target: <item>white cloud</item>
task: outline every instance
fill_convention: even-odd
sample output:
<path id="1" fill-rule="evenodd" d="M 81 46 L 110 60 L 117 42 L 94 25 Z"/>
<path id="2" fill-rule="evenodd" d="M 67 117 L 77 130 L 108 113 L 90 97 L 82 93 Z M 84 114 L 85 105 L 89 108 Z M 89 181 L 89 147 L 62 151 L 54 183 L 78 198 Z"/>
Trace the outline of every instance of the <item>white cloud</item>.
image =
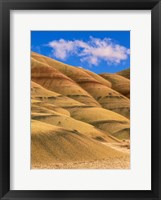
<path id="1" fill-rule="evenodd" d="M 56 40 L 49 43 L 48 45 L 53 48 L 53 54 L 54 54 L 56 58 L 61 58 L 59 59 L 65 60 L 70 53 L 74 52 L 75 46 L 75 42 L 71 41 L 67 41 L 63 39 L 61 39 L 57 41 Z"/>
<path id="2" fill-rule="evenodd" d="M 130 53 L 130 50 L 125 47 L 115 43 L 109 38 L 99 39 L 100 38 L 95 38 L 91 36 L 89 40 L 89 41 L 86 42 L 81 40 L 76 40 L 70 41 L 62 39 L 49 42 L 48 46 L 52 48 L 52 52 L 53 56 L 57 58 L 62 60 L 66 60 L 69 56 L 74 55 L 80 57 L 80 61 L 83 62 L 87 62 L 91 65 L 93 65 L 97 66 L 102 59 L 108 63 L 114 64 L 118 64 L 122 61 L 125 61 Z"/>

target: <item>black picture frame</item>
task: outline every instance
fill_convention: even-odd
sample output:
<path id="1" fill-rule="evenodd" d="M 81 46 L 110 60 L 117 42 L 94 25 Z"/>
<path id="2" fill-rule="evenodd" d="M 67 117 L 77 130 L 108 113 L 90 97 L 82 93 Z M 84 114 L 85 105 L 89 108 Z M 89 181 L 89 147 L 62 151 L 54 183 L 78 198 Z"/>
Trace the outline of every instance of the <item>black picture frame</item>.
<path id="1" fill-rule="evenodd" d="M 0 0 L 0 45 L 0 67 L 0 140 L 0 199 L 28 199 L 32 200 L 41 199 L 61 199 L 59 200 L 68 199 L 91 199 L 95 200 L 102 199 L 111 199 L 115 200 L 120 199 L 132 199 L 130 200 L 138 199 L 157 200 L 161 199 L 161 132 L 161 116 L 160 118 L 161 110 L 161 53 L 161 2 L 158 0 Z M 81 191 L 83 190 L 75 191 L 33 191 L 26 190 L 24 191 L 10 190 L 10 166 L 10 142 L 10 105 L 12 105 L 12 99 L 10 99 L 10 10 L 56 10 L 58 9 L 68 9 L 75 10 L 79 9 L 100 10 L 151 10 L 152 24 L 152 39 L 151 37 L 152 45 L 152 94 L 152 128 L 151 133 L 152 157 L 152 161 L 151 165 L 152 169 L 152 189 L 147 191 L 140 190 L 108 191 L 110 190 L 94 191 Z"/>

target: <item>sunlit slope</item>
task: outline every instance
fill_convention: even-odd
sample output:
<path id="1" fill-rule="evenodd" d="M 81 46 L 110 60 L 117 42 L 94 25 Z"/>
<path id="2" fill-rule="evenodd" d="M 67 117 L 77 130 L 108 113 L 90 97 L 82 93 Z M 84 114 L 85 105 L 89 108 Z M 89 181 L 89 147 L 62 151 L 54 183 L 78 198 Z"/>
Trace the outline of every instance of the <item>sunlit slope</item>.
<path id="1" fill-rule="evenodd" d="M 36 60 L 49 65 L 50 66 L 56 69 L 67 76 L 68 77 L 69 77 L 73 80 L 78 83 L 80 82 L 87 81 L 94 81 L 99 82 L 109 87 L 111 86 L 111 83 L 108 81 L 104 79 L 98 75 L 94 73 L 84 69 L 77 67 L 76 67 L 69 65 L 63 63 L 45 56 L 32 52 L 32 58 L 36 59 Z"/>
<path id="2" fill-rule="evenodd" d="M 129 68 L 125 70 L 123 70 L 117 73 L 118 74 L 126 78 L 130 79 L 130 68 Z"/>
<path id="3" fill-rule="evenodd" d="M 104 131 L 108 134 L 114 135 L 119 138 L 115 133 L 120 131 L 119 137 L 125 128 L 129 129 L 129 120 L 113 112 L 100 108 L 93 109 L 86 106 L 74 100 L 64 96 L 60 96 L 58 93 L 54 93 L 45 89 L 41 86 L 33 82 L 32 83 L 32 99 L 32 110 L 31 108 L 33 118 L 42 121 L 58 126 L 66 128 L 70 127 L 74 130 L 79 131 L 85 134 L 85 133 L 90 134 L 94 133 L 94 138 L 96 133 L 97 133 L 96 137 L 99 137 L 97 130 L 87 123 L 92 123 L 95 127 Z M 68 115 L 66 116 L 71 116 L 76 119 L 81 120 L 79 121 L 58 114 Z M 86 119 L 90 118 L 91 120 L 90 122 Z M 88 122 L 86 123 L 81 123 L 80 121 Z M 87 118 L 83 118 L 82 116 L 83 115 Z M 129 131 L 127 135 L 129 136 Z"/>
<path id="4" fill-rule="evenodd" d="M 85 90 L 95 98 L 103 108 L 113 111 L 122 115 L 128 118 L 130 117 L 130 102 L 128 98 L 122 95 L 114 90 L 103 85 L 99 83 L 95 82 L 81 82 L 80 84 L 83 89 Z"/>
<path id="5" fill-rule="evenodd" d="M 70 116 L 70 112 L 63 108 L 57 106 L 53 104 L 49 104 L 41 101 L 37 102 L 36 103 L 34 99 L 32 99 L 31 104 L 32 102 L 31 112 L 34 110 L 35 113 L 37 109 L 39 113 L 40 112 L 45 113 L 50 112 L 55 111 L 55 112 L 69 116 Z"/>
<path id="6" fill-rule="evenodd" d="M 99 75 L 94 73 L 94 72 L 84 69 L 81 69 L 91 76 L 96 80 L 103 85 L 104 85 L 111 88 L 112 85 L 111 82 L 105 79 Z"/>
<path id="7" fill-rule="evenodd" d="M 57 90 L 57 92 L 65 95 L 85 104 L 89 106 L 93 106 L 100 107 L 100 105 L 104 108 L 111 110 L 120 114 L 128 118 L 129 118 L 130 114 L 129 108 L 130 104 L 129 99 L 125 97 L 116 91 L 107 86 L 107 85 L 111 86 L 107 81 L 98 75 L 94 75 L 93 71 L 91 73 L 79 68 L 67 65 L 47 57 L 34 53 L 32 53 L 32 57 L 37 60 L 40 63 L 44 62 L 46 66 L 47 65 L 48 65 L 55 70 L 59 71 L 61 74 L 65 74 L 66 77 L 68 77 L 78 86 L 86 93 L 81 95 L 80 94 L 74 95 L 74 93 L 69 95 L 69 94 L 64 93 L 61 91 Z M 72 87 L 70 90 L 70 86 L 66 89 L 72 93 Z M 87 94 L 90 95 L 90 99 L 89 97 L 87 99 Z M 47 89 L 53 90 L 54 89 L 50 88 Z M 93 99 L 91 99 L 92 95 Z"/>
<path id="8" fill-rule="evenodd" d="M 92 107 L 94 108 L 82 108 L 80 109 L 78 108 L 74 110 L 73 108 L 71 111 L 71 116 L 76 119 L 93 125 L 97 128 L 109 133 L 119 139 L 129 139 L 130 137 L 130 124 L 129 120 L 125 117 L 109 110 L 108 110 L 101 108 L 96 108 Z"/>
<path id="9" fill-rule="evenodd" d="M 112 74 L 104 73 L 99 75 L 101 76 L 105 79 L 111 82 L 112 86 L 111 85 L 112 89 L 113 89 L 127 97 L 131 96 L 130 95 L 130 80 L 122 76 L 117 74 Z"/>
<path id="10" fill-rule="evenodd" d="M 35 120 L 32 120 L 31 151 L 31 156 L 32 166 L 49 166 L 56 163 L 77 162 L 100 160 L 110 158 L 115 159 L 113 158 L 118 158 L 124 156 L 124 154 L 97 141 L 91 139 L 84 135 L 80 133 L 73 132 L 73 131 L 55 126 Z"/>
<path id="11" fill-rule="evenodd" d="M 54 92 L 57 92 L 64 95 L 76 100 L 87 105 L 94 106 L 99 106 L 98 102 L 90 95 L 77 84 L 71 79 L 54 68 L 48 65 L 31 58 L 31 71 L 32 81 L 33 81 L 41 85 L 45 88 Z"/>
<path id="12" fill-rule="evenodd" d="M 75 82 L 79 84 L 79 82 L 94 81 L 98 82 L 96 81 L 98 80 L 96 80 L 91 76 L 81 69 L 77 67 L 71 66 L 58 61 L 44 56 L 42 56 L 38 54 L 32 53 L 32 58 L 36 60 L 41 63 L 45 64 L 51 67 L 55 70 L 55 69 L 66 76 L 67 77 L 74 81 Z M 41 58 L 42 57 L 44 58 Z"/>
<path id="13" fill-rule="evenodd" d="M 106 132 L 100 131 L 102 130 L 97 129 L 92 125 L 75 119 L 65 114 L 51 110 L 48 109 L 37 105 L 32 105 L 32 119 L 40 121 L 56 126 L 71 130 L 72 131 L 76 133 L 80 133 L 85 135 L 89 137 L 98 140 L 96 139 L 103 141 L 110 142 L 114 141 L 110 136 L 106 130 Z"/>
<path id="14" fill-rule="evenodd" d="M 43 102 L 34 102 L 33 101 L 31 110 L 32 112 L 32 119 L 34 119 L 65 128 L 69 128 L 73 131 L 79 132 L 89 136 L 93 138 L 103 140 L 110 141 L 112 140 L 105 136 L 107 136 L 111 135 L 114 136 L 119 139 L 127 139 L 129 138 L 130 130 L 129 131 L 130 126 L 129 122 L 126 118 L 111 111 L 106 110 L 101 108 L 70 108 L 68 112 L 67 110 L 59 107 L 52 106 L 51 104 L 47 104 Z M 103 132 L 100 131 L 102 130 Z"/>
<path id="15" fill-rule="evenodd" d="M 81 107 L 86 106 L 86 105 L 75 100 L 66 96 L 56 93 L 46 89 L 40 85 L 32 81 L 31 84 L 31 97 L 45 103 L 53 104 L 59 107 L 65 108 L 72 107 Z"/>
<path id="16" fill-rule="evenodd" d="M 70 127 L 72 131 L 78 131 L 78 133 L 85 134 L 94 138 L 99 137 L 99 134 L 111 135 L 119 139 L 129 139 L 130 135 L 130 124 L 128 119 L 130 115 L 130 102 L 128 98 L 123 95 L 130 90 L 128 89 L 129 80 L 119 75 L 115 74 L 106 80 L 106 77 L 102 77 L 94 73 L 84 69 L 71 66 L 46 57 L 36 53 L 32 53 L 32 85 L 31 89 L 32 103 L 32 115 L 33 119 L 37 120 L 53 125 L 61 127 L 66 129 Z"/>

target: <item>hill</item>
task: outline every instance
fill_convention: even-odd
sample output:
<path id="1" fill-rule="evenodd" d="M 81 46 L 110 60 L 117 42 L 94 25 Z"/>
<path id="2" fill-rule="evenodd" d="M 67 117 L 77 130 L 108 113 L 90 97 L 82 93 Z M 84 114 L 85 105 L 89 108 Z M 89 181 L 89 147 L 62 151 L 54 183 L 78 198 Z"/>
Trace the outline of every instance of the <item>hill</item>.
<path id="1" fill-rule="evenodd" d="M 31 59 L 31 74 L 32 80 L 45 88 L 54 92 L 57 92 L 71 98 L 76 100 L 82 103 L 84 103 L 91 106 L 99 106 L 98 102 L 94 100 L 94 98 L 85 91 L 77 84 L 71 79 L 57 70 L 50 66 L 44 63 L 42 63 L 32 58 Z"/>
<path id="2" fill-rule="evenodd" d="M 31 149 L 32 149 L 31 153 L 32 163 L 33 168 L 52 168 L 58 168 L 56 167 L 63 168 L 67 168 L 66 165 L 67 163 L 70 164 L 70 168 L 74 168 L 74 165 L 78 163 L 90 162 L 91 161 L 96 160 L 100 161 L 105 159 L 112 160 L 119 158 L 124 158 L 125 154 L 103 144 L 101 144 L 95 140 L 90 139 L 86 136 L 80 133 L 76 133 L 70 130 L 51 125 L 36 120 L 32 120 L 32 136 Z"/>
<path id="3" fill-rule="evenodd" d="M 94 106 L 98 107 L 102 106 L 103 108 L 111 110 L 120 114 L 128 118 L 130 117 L 130 103 L 129 99 L 107 86 L 107 85 L 111 86 L 110 82 L 104 79 L 102 79 L 102 77 L 91 72 L 86 73 L 86 71 L 79 68 L 64 64 L 50 58 L 33 53 L 32 55 L 32 59 L 34 59 L 34 64 L 32 64 L 32 69 L 35 65 L 39 66 L 39 71 L 42 63 L 43 61 L 44 68 L 47 67 L 46 72 L 46 74 L 48 69 L 50 66 L 50 71 L 49 73 L 50 75 L 53 68 L 53 74 L 56 69 L 55 75 L 59 71 L 60 75 L 61 74 L 73 81 L 73 82 L 69 84 L 66 79 L 62 80 L 60 85 L 60 78 L 55 78 L 56 80 L 55 81 L 53 76 L 52 80 L 54 83 L 54 89 L 52 86 L 51 80 L 47 79 L 47 80 L 41 79 L 43 78 L 36 80 L 33 73 L 32 74 L 32 80 L 46 87 L 48 83 L 48 86 L 50 86 L 46 88 L 60 93 L 76 100 L 89 106 Z M 63 87 L 60 87 L 62 83 Z M 78 85 L 80 88 L 82 89 L 78 89 Z M 76 91 L 76 87 L 77 85 L 77 89 Z"/>
<path id="4" fill-rule="evenodd" d="M 130 68 L 129 68 L 125 70 L 123 70 L 121 71 L 117 73 L 117 74 L 122 76 L 128 79 L 130 79 Z"/>
<path id="5" fill-rule="evenodd" d="M 105 73 L 100 75 L 85 69 L 68 65 L 42 55 L 32 52 L 31 56 L 31 140 L 32 146 L 31 150 L 32 156 L 32 168 L 56 168 L 60 169 L 75 168 L 104 168 L 108 169 L 113 168 L 129 168 L 129 162 L 130 158 L 129 153 L 130 129 L 130 101 L 128 97 L 130 93 L 130 81 L 121 75 L 115 74 L 109 74 Z"/>
<path id="6" fill-rule="evenodd" d="M 105 74 L 100 74 L 100 76 L 109 81 L 110 83 L 111 81 L 111 85 L 112 89 L 113 89 L 125 96 L 129 98 L 130 96 L 130 80 L 120 75 L 116 74 L 112 74 L 104 73 Z"/>

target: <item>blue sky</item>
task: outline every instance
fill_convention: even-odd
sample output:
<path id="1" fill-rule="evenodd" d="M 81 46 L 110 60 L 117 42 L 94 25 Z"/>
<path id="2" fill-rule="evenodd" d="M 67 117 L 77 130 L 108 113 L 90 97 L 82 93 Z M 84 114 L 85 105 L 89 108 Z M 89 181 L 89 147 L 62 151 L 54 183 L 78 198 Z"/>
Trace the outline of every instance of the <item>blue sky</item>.
<path id="1" fill-rule="evenodd" d="M 81 67 L 89 70 L 94 72 L 98 74 L 103 72 L 114 73 L 130 67 L 130 31 L 31 31 L 31 50 L 38 53 L 45 55 L 60 61 L 77 67 Z"/>

